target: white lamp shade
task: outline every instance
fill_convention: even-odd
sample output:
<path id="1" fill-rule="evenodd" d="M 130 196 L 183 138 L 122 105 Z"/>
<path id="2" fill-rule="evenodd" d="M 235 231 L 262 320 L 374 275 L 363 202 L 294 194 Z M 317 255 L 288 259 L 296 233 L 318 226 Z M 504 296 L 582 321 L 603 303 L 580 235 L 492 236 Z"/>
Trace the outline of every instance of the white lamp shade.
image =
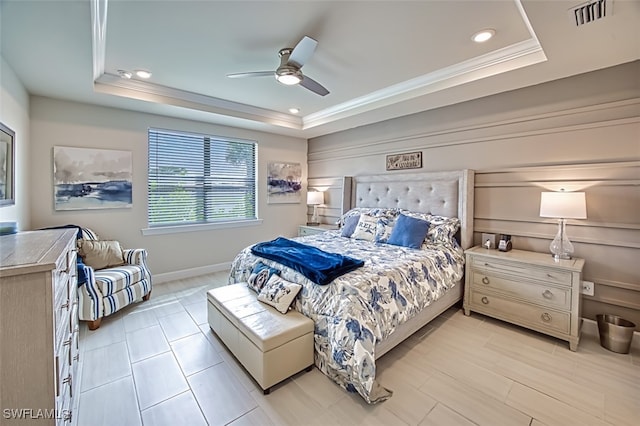
<path id="1" fill-rule="evenodd" d="M 307 205 L 319 205 L 324 203 L 324 192 L 314 191 L 312 192 L 308 192 L 307 195 Z"/>
<path id="2" fill-rule="evenodd" d="M 584 192 L 541 192 L 540 217 L 580 219 L 586 219 L 586 200 Z"/>

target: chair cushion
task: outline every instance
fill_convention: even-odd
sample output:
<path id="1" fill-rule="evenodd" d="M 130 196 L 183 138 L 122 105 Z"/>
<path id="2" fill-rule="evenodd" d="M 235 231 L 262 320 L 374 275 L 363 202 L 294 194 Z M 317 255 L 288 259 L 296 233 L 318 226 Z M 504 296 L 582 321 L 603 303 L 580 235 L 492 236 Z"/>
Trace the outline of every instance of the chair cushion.
<path id="1" fill-rule="evenodd" d="M 81 256 L 85 264 L 92 267 L 96 270 L 98 270 L 110 267 L 124 265 L 124 261 L 123 252 L 119 242 L 115 241 L 99 240 L 101 241 L 85 240 L 82 239 L 77 242 L 79 255 Z"/>
<path id="2" fill-rule="evenodd" d="M 95 281 L 97 286 L 104 297 L 111 295 L 144 279 L 146 277 L 142 266 L 138 265 L 123 265 L 117 267 L 109 268 L 95 271 Z"/>

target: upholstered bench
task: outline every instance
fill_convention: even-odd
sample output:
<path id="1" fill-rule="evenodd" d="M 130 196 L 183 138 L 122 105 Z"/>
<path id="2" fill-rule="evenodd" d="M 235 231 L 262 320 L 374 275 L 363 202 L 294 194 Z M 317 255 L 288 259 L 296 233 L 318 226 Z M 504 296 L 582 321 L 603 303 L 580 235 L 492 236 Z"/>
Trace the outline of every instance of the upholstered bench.
<path id="1" fill-rule="evenodd" d="M 293 309 L 286 314 L 282 314 L 272 307 L 258 301 L 255 293 L 248 288 L 246 282 L 217 288 L 208 291 L 208 321 L 211 328 L 260 386 L 265 394 L 269 393 L 272 386 L 305 369 L 310 372 L 314 362 L 313 321 Z"/>

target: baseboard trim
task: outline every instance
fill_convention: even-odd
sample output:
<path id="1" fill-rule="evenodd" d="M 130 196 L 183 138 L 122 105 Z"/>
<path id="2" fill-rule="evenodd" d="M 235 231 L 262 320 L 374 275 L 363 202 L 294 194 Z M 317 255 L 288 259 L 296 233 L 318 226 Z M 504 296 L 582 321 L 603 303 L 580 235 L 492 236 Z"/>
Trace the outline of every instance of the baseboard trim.
<path id="1" fill-rule="evenodd" d="M 229 270 L 231 266 L 231 261 L 218 264 L 210 265 L 171 272 L 159 274 L 155 274 L 152 276 L 153 284 L 159 284 L 181 279 L 189 278 L 226 270 Z"/>

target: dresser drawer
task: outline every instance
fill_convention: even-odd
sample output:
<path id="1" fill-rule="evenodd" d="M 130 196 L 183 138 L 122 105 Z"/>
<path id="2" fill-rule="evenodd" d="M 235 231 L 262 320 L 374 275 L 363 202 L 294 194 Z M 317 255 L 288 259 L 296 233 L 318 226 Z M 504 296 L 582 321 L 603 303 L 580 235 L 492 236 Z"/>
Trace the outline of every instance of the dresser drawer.
<path id="1" fill-rule="evenodd" d="M 494 315 L 503 319 L 517 323 L 523 323 L 533 328 L 542 329 L 548 329 L 563 333 L 569 333 L 570 329 L 570 314 L 567 312 L 560 312 L 533 305 L 523 303 L 498 296 L 480 292 L 474 292 L 472 295 L 472 309 Z"/>
<path id="2" fill-rule="evenodd" d="M 474 269 L 482 270 L 491 273 L 502 273 L 510 274 L 560 285 L 571 286 L 572 280 L 572 276 L 570 272 L 566 271 L 556 270 L 549 268 L 538 268 L 520 263 L 512 262 L 483 258 L 473 257 L 472 265 Z"/>
<path id="3" fill-rule="evenodd" d="M 570 310 L 571 306 L 571 288 L 561 288 L 533 283 L 525 281 L 516 281 L 506 276 L 496 275 L 479 271 L 473 271 L 472 283 L 472 287 L 471 291 L 489 292 L 494 291 L 502 293 L 534 303 L 554 308 Z"/>

